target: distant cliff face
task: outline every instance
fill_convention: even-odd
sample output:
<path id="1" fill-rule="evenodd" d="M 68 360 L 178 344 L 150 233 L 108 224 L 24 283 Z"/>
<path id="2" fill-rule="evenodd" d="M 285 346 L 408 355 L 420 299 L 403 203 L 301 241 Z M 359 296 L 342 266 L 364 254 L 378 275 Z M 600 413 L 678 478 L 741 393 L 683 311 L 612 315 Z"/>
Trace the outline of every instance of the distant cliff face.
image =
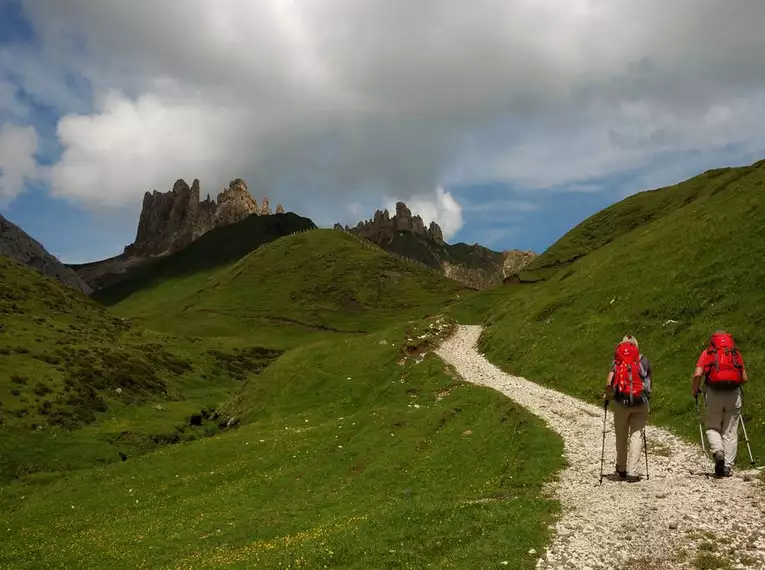
<path id="1" fill-rule="evenodd" d="M 176 180 L 172 190 L 165 192 L 146 192 L 144 196 L 135 241 L 126 247 L 121 255 L 95 262 L 71 266 L 83 280 L 96 289 L 121 280 L 128 274 L 149 260 L 174 253 L 185 248 L 200 237 L 213 229 L 235 223 L 253 215 L 272 215 L 268 197 L 264 198 L 261 207 L 250 194 L 244 181 L 238 177 L 217 195 L 217 200 L 211 200 L 209 194 L 200 202 L 200 182 L 196 178 L 190 187 L 183 179 Z M 284 208 L 280 203 L 276 208 L 276 214 L 284 214 Z"/>
<path id="2" fill-rule="evenodd" d="M 352 232 L 380 246 L 388 251 L 419 261 L 443 272 L 445 276 L 462 282 L 478 289 L 485 289 L 501 285 L 505 277 L 520 270 L 533 260 L 536 254 L 517 250 L 501 252 L 494 251 L 477 244 L 469 245 L 462 243 L 451 245 L 444 241 L 442 229 L 434 221 L 426 228 L 421 216 L 412 214 L 408 207 L 402 202 L 397 202 L 396 207 L 396 215 L 390 216 L 388 210 L 377 210 L 372 219 L 360 222 L 353 228 L 335 223 L 335 229 Z"/>
<path id="3" fill-rule="evenodd" d="M 23 230 L 0 215 L 0 255 L 8 257 L 41 273 L 50 276 L 67 285 L 78 289 L 89 295 L 92 291 L 91 287 L 73 271 L 61 263 L 57 259 L 44 249 L 42 245 L 27 234 Z"/>
<path id="4" fill-rule="evenodd" d="M 360 222 L 352 231 L 365 238 L 376 243 L 392 238 L 397 231 L 406 231 L 432 240 L 439 245 L 444 243 L 442 230 L 437 223 L 431 222 L 427 229 L 420 215 L 412 215 L 409 208 L 402 202 L 396 202 L 396 214 L 390 216 L 388 210 L 377 210 L 371 220 Z"/>
<path id="5" fill-rule="evenodd" d="M 125 248 L 125 256 L 149 256 L 164 255 L 182 249 L 205 233 L 219 226 L 231 224 L 254 214 L 270 216 L 271 212 L 267 198 L 263 198 L 263 207 L 259 207 L 256 201 L 249 193 L 245 182 L 240 179 L 232 180 L 227 188 L 217 195 L 217 202 L 210 199 L 209 194 L 205 200 L 200 202 L 200 194 L 199 181 L 195 179 L 191 187 L 183 180 L 179 178 L 171 191 L 163 193 L 157 191 L 145 193 L 135 242 Z M 284 211 L 280 204 L 277 208 L 277 214 Z"/>

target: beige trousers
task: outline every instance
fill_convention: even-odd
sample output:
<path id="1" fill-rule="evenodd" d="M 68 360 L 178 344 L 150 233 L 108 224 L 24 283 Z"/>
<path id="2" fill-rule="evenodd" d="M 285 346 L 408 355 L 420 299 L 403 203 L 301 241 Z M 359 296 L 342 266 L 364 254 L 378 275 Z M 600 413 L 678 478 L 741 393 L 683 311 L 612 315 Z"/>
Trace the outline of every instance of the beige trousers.
<path id="1" fill-rule="evenodd" d="M 639 473 L 641 453 L 643 449 L 642 431 L 645 427 L 648 413 L 648 404 L 629 407 L 613 401 L 614 428 L 616 440 L 616 470 L 626 472 L 628 476 L 637 476 Z"/>
<path id="2" fill-rule="evenodd" d="M 712 455 L 721 450 L 724 454 L 726 466 L 731 467 L 735 460 L 737 452 L 738 424 L 742 405 L 741 390 L 737 389 L 732 391 L 714 390 L 706 386 L 705 391 L 706 407 L 705 416 L 706 433 Z"/>

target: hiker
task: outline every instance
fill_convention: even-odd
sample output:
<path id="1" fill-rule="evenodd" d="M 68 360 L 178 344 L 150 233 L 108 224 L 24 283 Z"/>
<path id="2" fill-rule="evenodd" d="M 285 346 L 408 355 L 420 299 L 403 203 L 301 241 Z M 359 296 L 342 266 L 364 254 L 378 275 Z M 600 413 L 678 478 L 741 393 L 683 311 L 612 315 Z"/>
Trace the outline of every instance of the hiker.
<path id="1" fill-rule="evenodd" d="M 720 477 L 730 476 L 737 452 L 738 434 L 738 426 L 742 404 L 742 385 L 748 380 L 741 354 L 736 347 L 732 335 L 724 330 L 716 330 L 710 339 L 709 345 L 698 358 L 693 378 L 692 394 L 695 400 L 701 391 L 700 385 L 702 376 L 704 377 L 705 423 L 707 439 L 715 462 L 715 476 Z"/>
<path id="2" fill-rule="evenodd" d="M 616 347 L 610 371 L 607 378 L 604 396 L 606 400 L 613 399 L 614 428 L 616 440 L 616 472 L 618 476 L 632 482 L 640 480 L 638 473 L 642 443 L 641 439 L 649 411 L 649 400 L 652 387 L 652 371 L 650 362 L 646 356 L 640 353 L 638 341 L 633 335 L 626 335 Z"/>

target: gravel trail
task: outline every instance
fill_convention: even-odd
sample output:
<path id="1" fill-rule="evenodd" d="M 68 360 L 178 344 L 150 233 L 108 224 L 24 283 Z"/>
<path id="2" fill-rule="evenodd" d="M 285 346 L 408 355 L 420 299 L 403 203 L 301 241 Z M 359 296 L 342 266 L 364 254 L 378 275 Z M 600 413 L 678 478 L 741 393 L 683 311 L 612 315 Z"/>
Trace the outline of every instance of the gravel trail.
<path id="1" fill-rule="evenodd" d="M 568 466 L 550 490 L 562 503 L 563 513 L 554 527 L 552 540 L 537 562 L 537 569 L 605 569 L 634 570 L 699 568 L 694 563 L 698 556 L 717 557 L 724 561 L 719 567 L 737 569 L 765 569 L 765 503 L 757 470 L 746 471 L 749 461 L 744 441 L 740 438 L 738 467 L 731 478 L 715 479 L 711 460 L 703 456 L 700 445 L 692 446 L 664 430 L 651 425 L 647 427 L 649 478 L 633 483 L 614 480 L 615 449 L 612 413 L 608 413 L 604 474 L 609 476 L 598 486 L 603 424 L 603 409 L 503 372 L 477 352 L 476 346 L 482 327 L 461 325 L 435 352 L 467 381 L 498 390 L 540 417 L 563 438 Z M 718 567 L 711 560 L 703 568 Z M 643 458 L 641 468 L 645 476 L 645 463 Z"/>

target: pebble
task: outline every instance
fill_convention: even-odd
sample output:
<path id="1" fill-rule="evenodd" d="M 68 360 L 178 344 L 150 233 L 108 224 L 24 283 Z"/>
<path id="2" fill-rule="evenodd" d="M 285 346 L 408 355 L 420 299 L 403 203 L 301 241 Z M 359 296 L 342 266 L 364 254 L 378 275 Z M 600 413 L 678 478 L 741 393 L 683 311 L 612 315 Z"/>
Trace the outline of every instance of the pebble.
<path id="1" fill-rule="evenodd" d="M 562 568 L 573 570 L 615 568 L 642 560 L 655 562 L 655 566 L 691 570 L 699 545 L 710 541 L 709 534 L 723 538 L 734 521 L 741 526 L 736 538 L 749 547 L 746 564 L 735 565 L 736 570 L 765 569 L 765 544 L 758 534 L 765 528 L 765 515 L 762 511 L 763 498 L 756 485 L 747 482 L 746 465 L 738 468 L 740 476 L 722 481 L 703 475 L 712 471 L 712 461 L 703 455 L 700 445 L 688 443 L 648 422 L 647 432 L 650 478 L 629 484 L 604 478 L 602 485 L 598 485 L 603 419 L 603 409 L 501 371 L 475 350 L 482 327 L 459 325 L 453 335 L 442 342 L 436 353 L 468 381 L 498 390 L 540 417 L 563 438 L 565 455 L 569 466 L 559 474 L 553 495 L 562 503 L 563 513 L 555 525 L 551 542 L 539 556 L 536 567 L 545 569 Z M 609 408 L 604 476 L 614 472 L 615 450 L 612 413 Z M 640 538 L 626 543 L 620 540 L 625 528 L 631 528 L 630 535 Z M 683 520 L 683 535 L 659 530 L 677 528 Z M 667 453 L 660 455 L 650 453 L 653 445 L 659 445 Z M 689 554 L 677 563 L 680 548 Z M 644 457 L 641 453 L 641 471 L 645 470 Z"/>

